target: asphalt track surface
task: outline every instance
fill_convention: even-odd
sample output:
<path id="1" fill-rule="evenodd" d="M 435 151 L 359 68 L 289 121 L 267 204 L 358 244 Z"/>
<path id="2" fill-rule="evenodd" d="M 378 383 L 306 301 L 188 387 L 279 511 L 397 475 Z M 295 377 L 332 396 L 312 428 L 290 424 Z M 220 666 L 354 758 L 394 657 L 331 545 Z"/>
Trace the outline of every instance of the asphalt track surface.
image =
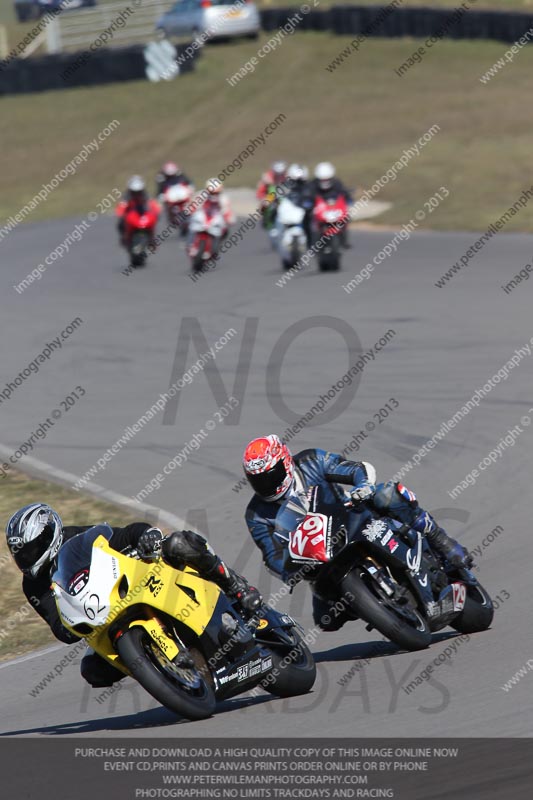
<path id="1" fill-rule="evenodd" d="M 1 244 L 2 379 L 11 380 L 76 316 L 85 320 L 57 353 L 1 404 L 2 442 L 13 452 L 77 385 L 87 392 L 35 446 L 32 456 L 56 469 L 81 476 L 169 387 L 183 318 L 197 319 L 210 345 L 232 327 L 238 333 L 219 353 L 215 363 L 229 395 L 237 376 L 241 405 L 237 424 L 217 423 L 198 449 L 145 501 L 182 517 L 206 532 L 216 549 L 268 594 L 281 586 L 262 569 L 259 554 L 247 537 L 242 517 L 249 492 L 231 490 L 240 475 L 240 457 L 248 438 L 267 432 L 283 432 L 291 420 L 280 417 L 280 396 L 298 419 L 357 361 L 356 338 L 366 352 L 391 328 L 396 335 L 365 367 L 347 408 L 299 432 L 290 443 L 294 451 L 313 445 L 339 451 L 370 421 L 376 424 L 358 455 L 374 463 L 382 480 L 394 474 L 412 454 L 533 336 L 531 310 L 533 282 L 524 282 L 508 296 L 500 288 L 531 259 L 532 236 L 499 234 L 443 289 L 433 285 L 478 237 L 470 233 L 416 233 L 349 295 L 341 287 L 391 239 L 391 232 L 352 232 L 353 249 L 346 254 L 341 274 L 319 274 L 314 265 L 280 289 L 275 283 L 282 273 L 262 231 L 250 231 L 215 271 L 191 282 L 185 257 L 177 242 L 165 242 L 147 268 L 125 277 L 111 219 L 102 218 L 58 261 L 20 295 L 13 289 L 72 229 L 76 220 L 27 225 L 11 233 Z M 0 732 L 5 735 L 236 736 L 527 736 L 532 734 L 529 673 L 506 693 L 501 687 L 532 657 L 530 621 L 530 564 L 533 553 L 530 519 L 532 427 L 527 429 L 475 483 L 454 500 L 448 494 L 533 406 L 531 357 L 527 357 L 403 479 L 429 509 L 436 510 L 445 527 L 474 549 L 499 524 L 504 530 L 478 557 L 480 577 L 493 596 L 510 595 L 500 606 L 491 630 L 457 643 L 454 657 L 443 659 L 429 680 L 408 694 L 401 688 L 457 640 L 451 628 L 437 635 L 428 651 L 410 655 L 388 645 L 375 657 L 378 635 L 356 622 L 333 634 L 321 633 L 312 647 L 320 670 L 312 695 L 288 700 L 242 697 L 222 704 L 213 718 L 200 724 L 177 720 L 129 680 L 110 699 L 97 703 L 99 691 L 87 689 L 78 673 L 78 658 L 34 698 L 29 693 L 69 650 L 63 646 L 0 666 Z M 96 483 L 131 498 L 213 417 L 219 405 L 203 373 L 183 389 L 177 412 L 152 420 L 95 478 Z M 281 605 L 312 629 L 309 593 L 301 584 Z M 296 321 L 308 329 L 293 339 L 283 360 L 278 341 Z M 331 327 L 337 319 L 357 333 L 350 348 Z M 374 416 L 391 397 L 400 404 L 381 424 Z M 267 367 L 282 363 L 279 387 Z M 246 321 L 250 319 L 244 356 L 239 357 Z M 354 675 L 345 687 L 337 683 L 350 669 Z M 191 345 L 187 367 L 198 358 Z"/>

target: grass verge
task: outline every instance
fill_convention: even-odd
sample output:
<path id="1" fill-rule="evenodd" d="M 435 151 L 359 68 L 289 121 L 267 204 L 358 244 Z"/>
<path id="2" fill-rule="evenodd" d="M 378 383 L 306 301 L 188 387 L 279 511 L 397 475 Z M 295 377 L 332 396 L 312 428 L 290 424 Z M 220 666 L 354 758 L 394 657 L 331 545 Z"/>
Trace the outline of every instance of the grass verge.
<path id="1" fill-rule="evenodd" d="M 66 488 L 10 471 L 2 482 L 2 492 L 0 496 L 0 571 L 2 586 L 0 597 L 0 661 L 20 655 L 39 647 L 57 643 L 46 624 L 33 609 L 23 610 L 28 605 L 21 588 L 22 576 L 11 557 L 3 533 L 6 523 L 13 512 L 29 502 L 40 501 L 50 504 L 60 515 L 66 525 L 75 524 L 84 525 L 106 521 L 112 525 L 120 526 L 133 521 L 132 515 L 108 503 L 100 502 Z"/>
<path id="2" fill-rule="evenodd" d="M 369 39 L 332 73 L 325 68 L 349 42 L 349 38 L 317 33 L 301 33 L 288 38 L 233 88 L 226 80 L 256 53 L 262 42 L 233 43 L 207 47 L 194 74 L 159 84 L 132 82 L 100 87 L 3 98 L 0 131 L 4 151 L 10 154 L 3 168 L 0 220 L 16 212 L 114 118 L 121 125 L 73 176 L 66 179 L 27 217 L 28 221 L 88 212 L 113 186 L 123 187 L 129 174 L 140 172 L 150 180 L 165 159 L 177 159 L 199 184 L 226 167 L 281 111 L 287 119 L 227 180 L 227 186 L 254 186 L 266 164 L 279 157 L 310 164 L 331 158 L 348 185 L 368 187 L 435 123 L 442 130 L 399 176 L 380 191 L 375 199 L 392 202 L 394 207 L 379 219 L 385 224 L 402 225 L 444 184 L 451 194 L 423 224 L 436 229 L 483 229 L 501 215 L 530 183 L 526 165 L 531 161 L 529 95 L 533 48 L 525 48 L 485 86 L 478 78 L 507 50 L 505 44 L 441 40 L 400 79 L 394 72 L 421 43 L 411 40 Z M 532 216 L 522 211 L 506 226 L 506 230 L 533 230 Z"/>

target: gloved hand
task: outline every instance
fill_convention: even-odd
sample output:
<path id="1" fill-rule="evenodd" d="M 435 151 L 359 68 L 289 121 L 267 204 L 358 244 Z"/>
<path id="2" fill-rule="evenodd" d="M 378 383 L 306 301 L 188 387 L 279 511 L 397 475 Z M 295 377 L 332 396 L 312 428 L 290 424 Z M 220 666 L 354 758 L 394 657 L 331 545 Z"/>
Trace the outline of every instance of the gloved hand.
<path id="1" fill-rule="evenodd" d="M 137 550 L 140 556 L 144 558 L 152 555 L 160 550 L 163 537 L 163 535 L 160 529 L 153 527 L 148 529 L 141 534 L 137 543 Z"/>
<path id="2" fill-rule="evenodd" d="M 247 613 L 252 614 L 256 612 L 263 604 L 263 599 L 259 591 L 254 586 L 248 586 L 246 590 L 238 594 L 237 598 L 241 606 Z"/>
<path id="3" fill-rule="evenodd" d="M 249 584 L 244 578 L 230 569 L 230 578 L 231 582 L 226 591 L 229 596 L 236 599 L 243 610 L 247 613 L 252 614 L 260 608 L 263 602 L 263 598 L 257 589 Z"/>
<path id="4" fill-rule="evenodd" d="M 365 482 L 358 486 L 354 488 L 351 492 L 351 497 L 353 502 L 359 502 L 368 500 L 374 495 L 377 487 L 373 484 Z"/>

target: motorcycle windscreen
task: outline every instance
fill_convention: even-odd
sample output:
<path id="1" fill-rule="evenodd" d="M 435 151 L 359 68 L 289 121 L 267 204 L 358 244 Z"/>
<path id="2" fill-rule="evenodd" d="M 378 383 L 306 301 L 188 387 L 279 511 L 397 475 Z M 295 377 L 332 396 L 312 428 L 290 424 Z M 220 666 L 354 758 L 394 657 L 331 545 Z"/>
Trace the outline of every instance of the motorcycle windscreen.
<path id="1" fill-rule="evenodd" d="M 93 551 L 93 544 L 99 536 L 104 536 L 108 541 L 112 535 L 112 529 L 106 525 L 97 525 L 84 532 L 77 535 L 65 542 L 61 548 L 57 560 L 57 567 L 52 576 L 52 581 L 70 595 L 75 596 L 82 590 L 89 580 L 89 572 Z"/>
<path id="2" fill-rule="evenodd" d="M 332 518 L 324 514 L 318 513 L 308 513 L 305 518 L 290 535 L 289 550 L 292 559 L 297 560 L 327 562 L 331 559 L 330 546 L 330 535 Z"/>

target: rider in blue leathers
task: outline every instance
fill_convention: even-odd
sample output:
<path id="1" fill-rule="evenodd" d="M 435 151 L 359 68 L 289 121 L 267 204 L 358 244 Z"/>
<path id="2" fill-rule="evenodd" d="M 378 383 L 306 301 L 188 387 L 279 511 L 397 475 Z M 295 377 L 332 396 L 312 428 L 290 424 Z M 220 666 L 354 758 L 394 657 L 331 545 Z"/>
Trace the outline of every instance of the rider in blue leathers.
<path id="1" fill-rule="evenodd" d="M 376 471 L 370 463 L 345 460 L 341 455 L 314 448 L 304 450 L 294 456 L 275 434 L 255 439 L 247 446 L 243 460 L 244 472 L 255 493 L 247 507 L 245 517 L 248 528 L 257 546 L 261 549 L 264 561 L 268 569 L 288 584 L 298 567 L 290 558 L 288 551 L 289 536 L 305 515 L 307 508 L 306 492 L 311 486 L 320 485 L 325 493 L 326 503 L 330 493 L 332 502 L 347 499 L 341 484 L 350 486 L 350 496 L 356 501 L 365 501 L 382 515 L 390 517 L 425 535 L 434 550 L 456 566 L 468 566 L 472 560 L 467 550 L 447 535 L 430 514 L 420 507 L 414 493 L 401 484 L 392 481 L 376 484 Z M 315 623 L 325 630 L 337 630 L 350 618 L 349 611 L 336 617 L 330 613 L 330 604 L 313 594 L 313 615 Z"/>

